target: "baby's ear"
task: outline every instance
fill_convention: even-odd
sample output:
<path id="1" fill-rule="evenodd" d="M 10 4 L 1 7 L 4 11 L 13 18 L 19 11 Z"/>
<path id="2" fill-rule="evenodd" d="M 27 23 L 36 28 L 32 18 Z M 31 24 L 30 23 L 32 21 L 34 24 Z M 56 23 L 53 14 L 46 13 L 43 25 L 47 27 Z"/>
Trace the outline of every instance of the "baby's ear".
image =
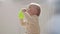
<path id="1" fill-rule="evenodd" d="M 26 8 L 22 8 L 22 11 L 25 12 L 26 12 Z"/>

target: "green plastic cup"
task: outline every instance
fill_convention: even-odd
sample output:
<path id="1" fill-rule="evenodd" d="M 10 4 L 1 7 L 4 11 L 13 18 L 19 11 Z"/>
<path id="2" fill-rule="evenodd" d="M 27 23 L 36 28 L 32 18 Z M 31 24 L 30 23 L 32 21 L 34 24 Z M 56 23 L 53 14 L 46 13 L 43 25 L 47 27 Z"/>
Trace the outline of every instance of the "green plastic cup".
<path id="1" fill-rule="evenodd" d="M 21 9 L 18 13 L 19 20 L 20 19 L 24 19 L 24 15 Z"/>

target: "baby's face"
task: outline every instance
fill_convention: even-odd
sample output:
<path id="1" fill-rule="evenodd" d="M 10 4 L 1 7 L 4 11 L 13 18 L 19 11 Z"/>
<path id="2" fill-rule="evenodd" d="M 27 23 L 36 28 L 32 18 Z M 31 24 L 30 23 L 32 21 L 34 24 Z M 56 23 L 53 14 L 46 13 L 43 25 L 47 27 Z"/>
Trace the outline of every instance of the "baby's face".
<path id="1" fill-rule="evenodd" d="M 28 11 L 30 15 L 37 15 L 38 11 L 36 6 L 32 5 L 30 7 L 29 5 Z"/>

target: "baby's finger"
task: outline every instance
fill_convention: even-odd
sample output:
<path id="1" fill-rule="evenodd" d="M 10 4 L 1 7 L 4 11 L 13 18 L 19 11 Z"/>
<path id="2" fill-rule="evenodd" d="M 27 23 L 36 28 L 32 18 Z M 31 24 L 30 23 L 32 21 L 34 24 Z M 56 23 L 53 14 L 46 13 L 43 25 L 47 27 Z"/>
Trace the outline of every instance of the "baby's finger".
<path id="1" fill-rule="evenodd" d="M 25 12 L 26 12 L 26 8 L 23 8 L 22 11 Z"/>

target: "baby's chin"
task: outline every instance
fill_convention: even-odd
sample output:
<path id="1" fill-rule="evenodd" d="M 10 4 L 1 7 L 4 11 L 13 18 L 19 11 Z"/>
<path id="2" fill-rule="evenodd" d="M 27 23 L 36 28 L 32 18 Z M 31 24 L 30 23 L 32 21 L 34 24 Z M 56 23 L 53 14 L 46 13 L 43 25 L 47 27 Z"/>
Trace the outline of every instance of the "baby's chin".
<path id="1" fill-rule="evenodd" d="M 32 15 L 32 17 L 36 17 L 38 15 Z"/>
<path id="2" fill-rule="evenodd" d="M 30 14 L 30 16 L 38 16 L 35 14 Z"/>

